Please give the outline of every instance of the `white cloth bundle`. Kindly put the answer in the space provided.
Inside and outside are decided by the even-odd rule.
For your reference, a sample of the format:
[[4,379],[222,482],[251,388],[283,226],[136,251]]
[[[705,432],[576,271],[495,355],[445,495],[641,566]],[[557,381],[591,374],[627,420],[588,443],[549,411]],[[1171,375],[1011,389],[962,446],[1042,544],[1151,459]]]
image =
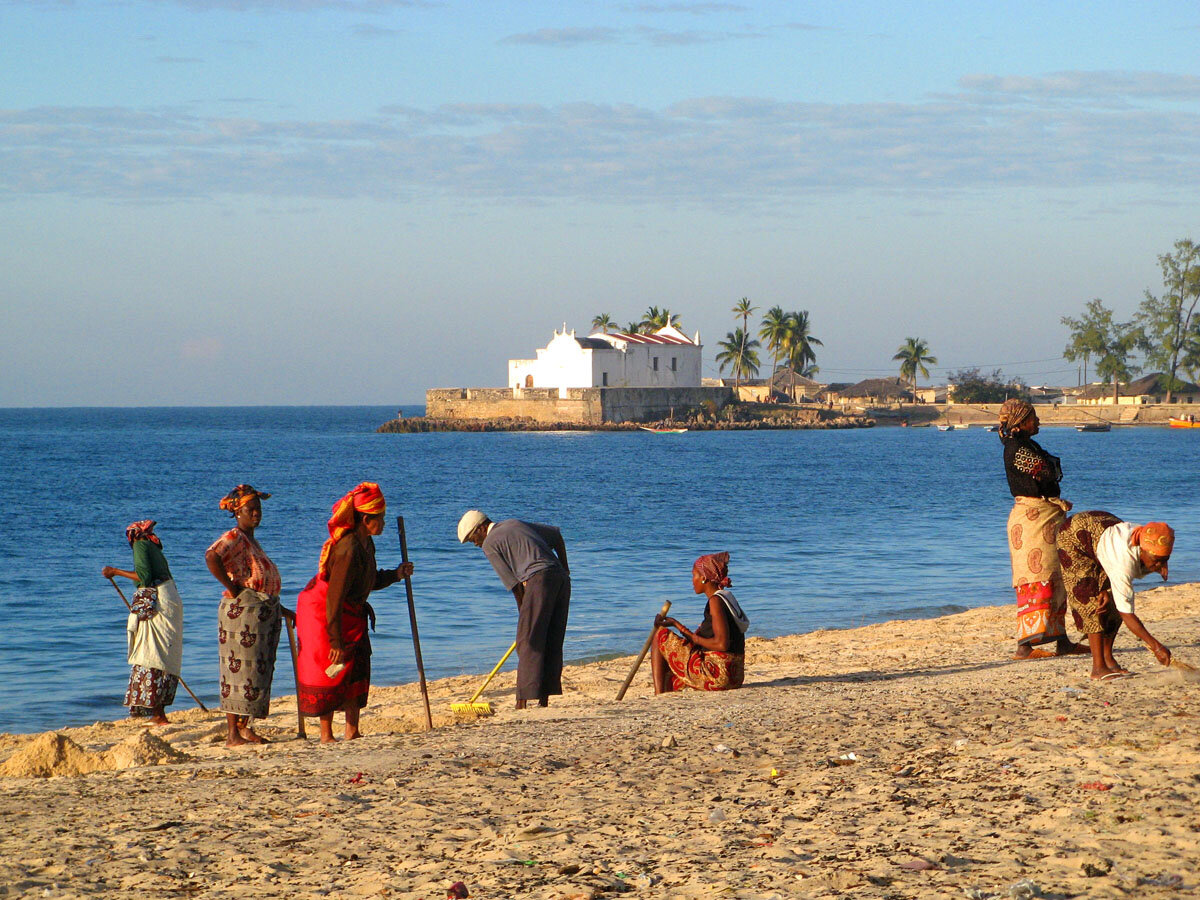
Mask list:
[[160,583],[156,588],[158,597],[156,614],[141,622],[132,612],[127,619],[128,663],[158,669],[175,676],[181,674],[183,625],[183,606],[173,579]]

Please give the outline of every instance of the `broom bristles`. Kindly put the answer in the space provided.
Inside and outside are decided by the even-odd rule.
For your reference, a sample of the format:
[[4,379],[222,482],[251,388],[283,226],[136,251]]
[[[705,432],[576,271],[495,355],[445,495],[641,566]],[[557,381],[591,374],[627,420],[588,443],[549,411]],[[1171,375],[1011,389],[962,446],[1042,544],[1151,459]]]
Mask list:
[[479,716],[489,716],[494,714],[490,702],[456,702],[451,704],[451,708],[452,712],[460,714],[471,714]]

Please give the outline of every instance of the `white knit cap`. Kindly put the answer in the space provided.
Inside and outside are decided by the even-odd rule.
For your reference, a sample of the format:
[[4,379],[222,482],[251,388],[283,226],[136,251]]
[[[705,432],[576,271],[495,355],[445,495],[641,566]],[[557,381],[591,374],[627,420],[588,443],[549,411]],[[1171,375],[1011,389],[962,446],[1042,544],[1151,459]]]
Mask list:
[[457,527],[457,535],[460,543],[466,543],[471,533],[482,523],[489,519],[483,512],[473,509],[467,511],[461,518]]

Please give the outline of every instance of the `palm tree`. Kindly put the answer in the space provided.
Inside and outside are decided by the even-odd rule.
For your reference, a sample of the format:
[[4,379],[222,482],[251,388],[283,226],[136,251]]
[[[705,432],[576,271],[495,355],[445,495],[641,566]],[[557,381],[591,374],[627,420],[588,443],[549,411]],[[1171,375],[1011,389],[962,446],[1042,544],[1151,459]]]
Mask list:
[[651,333],[668,326],[678,327],[680,323],[680,315],[672,314],[668,308],[660,309],[656,306],[652,306],[647,309],[639,326],[640,330],[644,333]]
[[920,338],[907,337],[904,345],[898,348],[898,352],[893,356],[893,360],[902,362],[899,369],[901,378],[909,382],[912,390],[913,403],[916,404],[916,377],[918,372],[924,377],[929,378],[929,372],[925,364],[937,364],[937,358],[929,355],[929,349],[926,341]]
[[748,330],[748,317],[757,309],[752,306],[748,298],[744,297],[734,305],[732,312],[737,316],[741,317],[743,321],[743,331]]
[[766,342],[766,346],[772,353],[773,362],[771,379],[773,383],[781,352],[781,347],[783,339],[787,332],[787,315],[781,306],[775,305],[768,310],[761,322],[759,337]]
[[793,403],[796,399],[795,378],[797,373],[803,374],[816,369],[816,358],[814,346],[824,346],[820,340],[811,335],[809,315],[807,309],[788,314],[790,327],[785,344],[790,371],[791,388]]
[[635,335],[640,333],[641,329],[641,324],[633,321],[626,323],[623,330],[625,334]]
[[615,324],[611,317],[608,313],[601,313],[594,317],[591,323],[593,330],[599,330],[606,334],[610,328],[614,327]]
[[743,376],[748,377],[758,374],[759,360],[756,350],[760,345],[758,341],[750,338],[742,328],[738,328],[727,334],[725,340],[718,342],[718,346],[722,348],[722,352],[717,354],[716,359],[722,372],[729,366],[732,370],[735,377],[735,392],[740,386],[740,380]]

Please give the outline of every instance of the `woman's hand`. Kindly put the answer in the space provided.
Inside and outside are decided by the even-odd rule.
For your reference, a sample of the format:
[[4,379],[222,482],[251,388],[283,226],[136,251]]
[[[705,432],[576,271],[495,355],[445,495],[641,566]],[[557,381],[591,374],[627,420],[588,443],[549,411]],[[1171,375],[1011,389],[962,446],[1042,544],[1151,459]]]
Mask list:
[[102,569],[102,575],[104,578],[111,579],[117,574],[118,574],[118,570],[111,566],[104,566]]
[[398,578],[410,577],[414,571],[414,564],[410,561],[398,566],[395,571]]
[[283,618],[288,622],[294,625],[296,620],[295,612],[285,607],[280,607]]
[[654,623],[656,627],[673,627],[681,631],[683,630],[683,626],[673,617],[665,616],[660,613],[655,616]]
[[344,650],[340,647],[331,647],[328,654],[328,657],[330,664],[341,664],[347,662],[347,656]]

